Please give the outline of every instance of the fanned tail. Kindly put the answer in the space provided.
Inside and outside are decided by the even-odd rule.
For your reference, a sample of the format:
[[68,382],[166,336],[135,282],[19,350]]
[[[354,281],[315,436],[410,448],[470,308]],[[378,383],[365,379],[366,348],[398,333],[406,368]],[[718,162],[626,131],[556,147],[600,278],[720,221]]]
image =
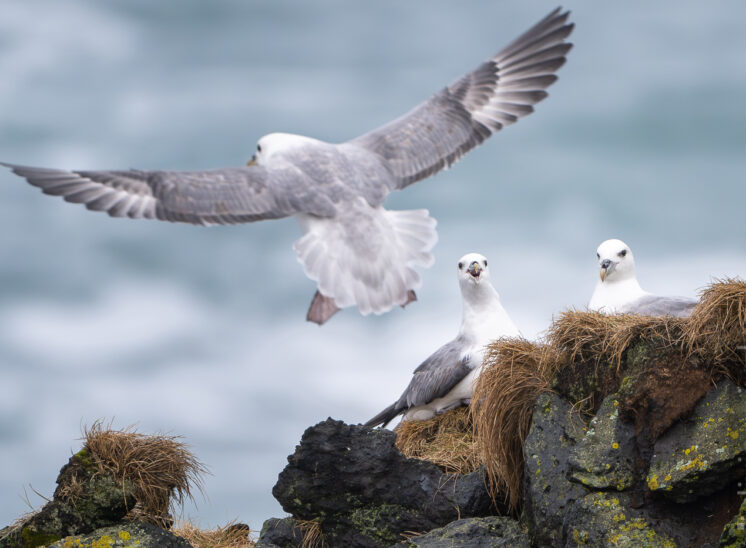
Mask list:
[[[318,283],[318,293],[338,309],[356,305],[361,314],[383,314],[398,305],[405,305],[415,299],[414,290],[420,287],[422,281],[414,267],[429,267],[434,262],[430,251],[437,241],[436,221],[424,210],[388,211],[380,207],[372,208],[366,203],[357,202],[337,218],[327,219],[306,216],[297,218],[307,233],[294,244],[294,248],[307,276]],[[332,306],[323,308],[332,311]]]

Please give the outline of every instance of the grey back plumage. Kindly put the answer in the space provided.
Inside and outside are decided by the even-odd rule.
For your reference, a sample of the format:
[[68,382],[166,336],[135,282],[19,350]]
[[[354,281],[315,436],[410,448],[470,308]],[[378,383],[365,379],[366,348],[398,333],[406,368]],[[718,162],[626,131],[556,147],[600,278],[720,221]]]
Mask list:
[[397,179],[397,187],[401,188],[432,175],[454,163],[467,152],[504,127],[533,112],[533,106],[547,96],[546,88],[557,80],[555,73],[565,62],[565,56],[573,45],[564,42],[574,26],[566,23],[569,12],[561,13],[558,8],[493,57],[405,115],[379,128],[350,141],[354,145],[373,151],[383,158]]
[[698,301],[695,299],[684,297],[671,297],[652,295],[646,295],[619,309],[619,313],[624,313],[657,316],[669,315],[679,317],[688,317],[692,312]]

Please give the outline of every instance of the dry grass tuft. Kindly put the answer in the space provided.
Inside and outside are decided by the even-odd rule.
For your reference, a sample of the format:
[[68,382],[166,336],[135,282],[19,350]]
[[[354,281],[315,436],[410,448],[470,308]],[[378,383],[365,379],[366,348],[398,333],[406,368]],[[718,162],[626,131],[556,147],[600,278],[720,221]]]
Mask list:
[[633,342],[650,341],[654,340],[661,349],[682,345],[683,339],[683,330],[688,320],[669,316],[645,316],[630,314],[608,315],[596,312],[569,310],[561,313],[547,332],[547,341],[558,349],[569,352],[571,362],[600,363],[604,361],[614,363],[618,371],[621,365],[625,352]]
[[407,457],[430,461],[442,468],[446,473],[467,474],[477,470],[481,463],[476,443],[472,429],[471,419],[467,407],[459,407],[424,421],[404,421],[395,429],[397,436],[396,447]]
[[497,502],[498,497],[503,498],[512,512],[517,512],[521,501],[524,463],[523,446],[529,430],[535,400],[542,392],[550,390],[550,380],[556,370],[566,361],[567,357],[550,346],[516,338],[498,340],[488,346],[485,356],[484,368],[477,381],[472,399],[471,412],[480,459],[486,466],[492,498]]
[[740,385],[746,385],[746,282],[735,279],[718,280],[702,292],[700,300],[690,318],[685,330],[685,337],[690,357],[694,355],[699,359],[709,363],[722,373],[729,376]]
[[130,427],[123,430],[113,430],[98,421],[84,431],[85,446],[90,451],[93,461],[101,473],[111,474],[120,481],[129,480],[134,484],[139,507],[138,517],[162,527],[168,527],[171,522],[168,513],[172,503],[180,505],[187,499],[193,499],[194,488],[202,492],[202,475],[207,471],[204,467],[177,437],[161,435],[146,435],[138,433]]
[[250,537],[250,531],[248,527],[242,524],[231,523],[213,530],[204,530],[188,522],[180,522],[173,527],[172,532],[177,535],[187,540],[190,544],[196,548],[253,548],[256,544]]
[[296,527],[300,530],[303,537],[301,544],[301,548],[326,548],[326,542],[323,535],[320,522],[316,520],[303,520],[295,519]]

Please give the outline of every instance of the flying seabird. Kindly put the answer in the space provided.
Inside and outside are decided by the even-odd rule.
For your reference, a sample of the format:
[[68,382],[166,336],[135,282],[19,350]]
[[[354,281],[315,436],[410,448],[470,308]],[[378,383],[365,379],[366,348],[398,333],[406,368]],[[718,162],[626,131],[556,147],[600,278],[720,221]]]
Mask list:
[[393,211],[382,208],[388,192],[402,189],[448,167],[495,132],[533,111],[533,105],[547,97],[545,89],[557,80],[556,74],[572,45],[565,41],[574,25],[566,23],[569,15],[558,8],[490,59],[403,116],[345,143],[333,144],[300,135],[272,133],[259,139],[256,153],[247,166],[200,171],[100,171],[48,169],[2,163],[42,191],[115,217],[144,218],[203,225],[243,223],[294,216],[305,233],[293,246],[307,276],[318,284],[306,319],[322,324],[341,308],[356,305],[361,314],[380,314],[416,299],[415,291],[422,283],[415,266],[430,267],[434,259],[430,251],[437,241],[436,222],[425,209]]
[[499,295],[490,282],[489,268],[485,257],[476,253],[469,253],[458,261],[458,277],[463,303],[462,323],[457,337],[437,350],[415,369],[411,382],[398,400],[364,424],[368,426],[386,425],[399,414],[404,413],[404,420],[425,420],[470,401],[476,379],[481,372],[486,344],[502,337],[519,337],[520,333],[501,304]]
[[589,310],[603,312],[608,314],[623,313],[657,316],[670,315],[680,317],[689,316],[697,303],[696,299],[685,297],[671,297],[654,295],[643,290],[636,279],[634,258],[630,248],[623,241],[616,239],[609,239],[600,244],[597,250],[597,257],[600,269],[600,277],[588,306]]

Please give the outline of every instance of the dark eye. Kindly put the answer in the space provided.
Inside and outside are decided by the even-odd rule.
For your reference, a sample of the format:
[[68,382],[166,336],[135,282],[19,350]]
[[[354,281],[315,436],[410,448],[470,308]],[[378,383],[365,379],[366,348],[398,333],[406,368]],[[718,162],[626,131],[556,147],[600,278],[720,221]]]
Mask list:
[[485,260],[484,262],[484,266],[486,269],[487,265],[487,260]]
[[597,259],[600,259],[600,255],[601,254],[597,253]]
[[463,268],[463,263],[461,262],[458,263],[458,268],[461,269]]
[[618,253],[619,256],[621,257],[625,257],[627,253],[627,250],[625,249]]
[[260,152],[261,152],[261,145],[258,144],[257,147],[257,151]]

